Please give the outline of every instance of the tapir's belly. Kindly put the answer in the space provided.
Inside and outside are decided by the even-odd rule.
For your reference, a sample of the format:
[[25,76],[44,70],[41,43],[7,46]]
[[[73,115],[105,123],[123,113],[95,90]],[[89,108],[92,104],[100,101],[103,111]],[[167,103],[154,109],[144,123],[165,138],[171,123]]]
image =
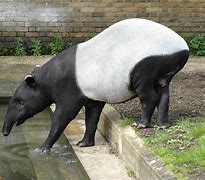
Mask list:
[[136,95],[135,93],[129,89],[130,81],[130,74],[133,68],[142,60],[147,57],[155,55],[168,55],[188,48],[184,40],[174,32],[168,28],[154,22],[140,19],[132,19],[128,20],[122,21],[113,25],[92,39],[84,43],[78,44],[76,55],[76,77],[78,85],[84,95],[91,99],[113,103],[121,102],[129,99]]
[[[121,102],[129,99],[136,95],[135,94],[135,93],[129,89],[130,80],[129,75],[129,69],[131,68],[125,68],[126,64],[125,62],[124,66],[122,62],[121,62],[114,64],[109,63],[105,64],[96,64],[93,62],[91,63],[90,64],[88,60],[87,62],[81,64],[80,72],[77,76],[78,82],[80,88],[84,94],[86,96],[91,99],[113,103]],[[108,59],[104,59],[105,61]],[[78,67],[79,69],[79,64]]]

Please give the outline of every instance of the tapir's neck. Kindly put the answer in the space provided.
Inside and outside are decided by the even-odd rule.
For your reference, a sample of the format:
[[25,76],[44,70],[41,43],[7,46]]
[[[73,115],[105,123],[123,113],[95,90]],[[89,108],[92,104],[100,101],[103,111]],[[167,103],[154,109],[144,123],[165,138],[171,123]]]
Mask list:
[[49,99],[51,99],[52,103],[56,101],[61,95],[63,90],[64,91],[68,91],[74,87],[74,89],[77,88],[75,73],[75,58],[76,54],[77,46],[75,46],[71,48],[64,51],[50,60],[39,69],[38,78],[42,87],[43,91],[45,92]]

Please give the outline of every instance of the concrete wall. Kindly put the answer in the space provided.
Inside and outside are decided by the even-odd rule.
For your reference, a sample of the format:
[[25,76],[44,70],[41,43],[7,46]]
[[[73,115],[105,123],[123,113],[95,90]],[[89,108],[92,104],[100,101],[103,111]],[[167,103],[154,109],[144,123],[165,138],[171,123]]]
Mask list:
[[24,37],[27,39],[31,39],[35,37],[39,37],[44,41],[48,41],[52,36],[59,35],[65,38],[77,40],[81,40],[91,32],[100,32],[110,25],[122,19],[131,18],[144,18],[151,19],[166,25],[178,32],[188,35],[193,35],[205,32],[205,0],[0,0],[0,42],[12,42],[15,37]]

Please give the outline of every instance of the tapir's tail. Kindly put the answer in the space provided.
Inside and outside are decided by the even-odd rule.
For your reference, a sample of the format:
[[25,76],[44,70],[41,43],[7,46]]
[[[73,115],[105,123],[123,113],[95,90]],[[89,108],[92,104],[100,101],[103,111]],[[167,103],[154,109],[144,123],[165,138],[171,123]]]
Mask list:
[[170,82],[174,75],[182,69],[188,60],[189,55],[189,51],[188,50],[184,50],[174,54],[166,59],[167,63],[164,68],[165,72],[164,73],[160,72],[160,75],[158,79],[158,82],[161,87],[163,87],[170,83]]

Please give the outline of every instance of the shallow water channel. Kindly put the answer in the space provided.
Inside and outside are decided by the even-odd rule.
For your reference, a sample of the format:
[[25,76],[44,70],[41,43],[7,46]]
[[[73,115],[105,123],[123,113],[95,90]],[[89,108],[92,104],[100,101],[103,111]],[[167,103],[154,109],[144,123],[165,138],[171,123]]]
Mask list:
[[[61,136],[52,149],[50,153],[46,153],[40,152],[37,148],[43,143],[46,138],[50,128],[51,111],[47,109],[28,120],[20,126],[16,127],[14,126],[11,134],[7,137],[3,137],[3,135],[0,135],[0,179],[7,180],[23,180],[34,179],[43,180],[47,179],[52,180],[84,180],[89,179],[84,169],[77,158],[72,149],[65,136],[61,134]],[[0,104],[0,129],[2,129],[5,114],[7,106]]]

